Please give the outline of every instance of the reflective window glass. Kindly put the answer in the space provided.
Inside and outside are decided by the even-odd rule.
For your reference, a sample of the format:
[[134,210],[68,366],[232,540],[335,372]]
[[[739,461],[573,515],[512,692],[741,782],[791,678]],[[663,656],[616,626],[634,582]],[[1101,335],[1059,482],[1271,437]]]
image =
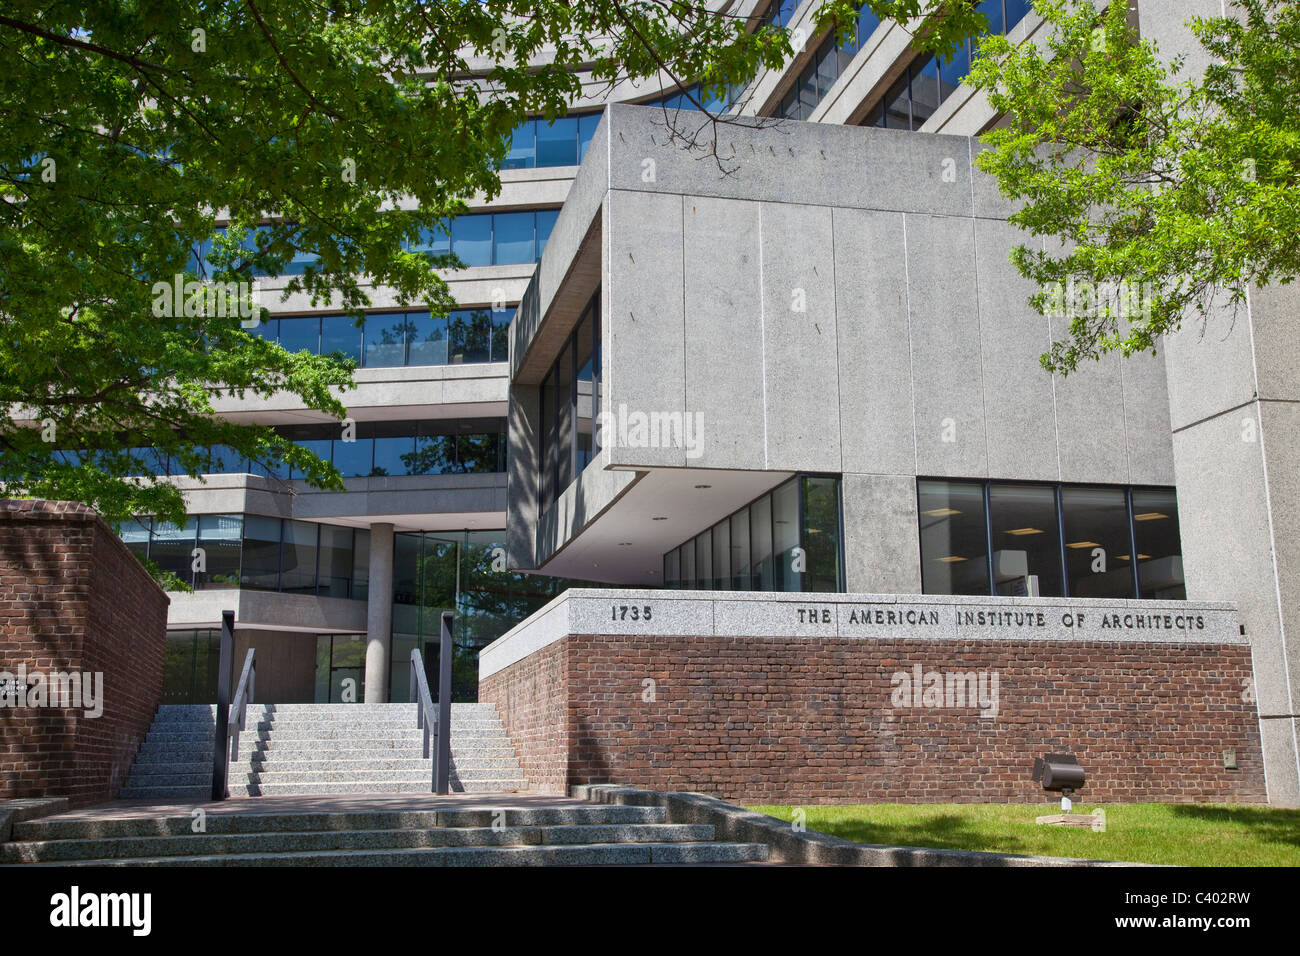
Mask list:
[[457,217],[452,223],[451,236],[452,251],[465,266],[491,266],[492,215],[481,214]]
[[981,484],[940,481],[918,481],[918,488],[923,592],[929,594],[955,594],[986,595],[990,593],[988,565],[987,531],[983,489]]
[[[1051,486],[992,484],[989,493],[989,505],[994,553],[993,564],[996,594],[1014,596],[1036,593],[1042,596],[1062,596],[1061,552],[1055,488]],[[1031,593],[1027,576],[1035,579],[1038,590]]]
[[1135,490],[1132,494],[1134,527],[1136,540],[1140,594],[1143,599],[1176,600],[1187,599],[1183,573],[1176,493],[1172,490]]
[[305,350],[316,355],[319,350],[319,317],[296,317],[282,319],[280,323],[280,344],[287,351],[294,353]]
[[393,313],[375,313],[367,316],[364,326],[364,355],[363,364],[367,367],[389,367],[405,365],[405,331],[407,326],[406,313],[397,312]]
[[344,358],[350,358],[360,364],[362,349],[362,333],[351,316],[334,315],[321,317],[320,354],[341,353]]
[[1126,495],[1122,489],[1065,486],[1061,494],[1069,593],[1075,597],[1106,598],[1130,598],[1135,597]]
[[537,165],[546,167],[578,165],[578,119],[573,117],[558,118],[549,125],[542,121],[537,122]]
[[535,261],[535,240],[534,233],[535,215],[531,212],[497,214],[493,218],[493,264],[500,265],[529,263]]

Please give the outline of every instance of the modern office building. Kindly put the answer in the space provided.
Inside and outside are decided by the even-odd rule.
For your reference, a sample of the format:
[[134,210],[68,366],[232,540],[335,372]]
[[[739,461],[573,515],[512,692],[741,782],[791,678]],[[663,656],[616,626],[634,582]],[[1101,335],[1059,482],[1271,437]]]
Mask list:
[[[1261,756],[1270,800],[1300,802],[1295,699],[1300,658],[1288,633],[1297,605],[1295,410],[1293,292],[1259,290],[1244,317],[1173,336],[1156,356],[1109,357],[1066,378],[1045,373],[1037,360],[1065,328],[1036,314],[1007,253],[1021,238],[995,185],[972,168],[979,134],[1000,120],[983,95],[964,82],[970,51],[945,64],[915,51],[909,30],[865,14],[847,43],[809,30],[818,3],[736,2],[728,12],[786,26],[807,40],[790,63],[732,91],[728,122],[715,126],[693,109],[694,90],[621,87],[579,99],[566,119],[526,124],[515,136],[498,197],[451,223],[445,244],[470,266],[447,277],[462,310],[443,320],[397,306],[381,288],[364,329],[304,301],[289,300],[263,330],[289,347],[341,351],[358,358],[357,389],[346,396],[354,432],[283,399],[222,400],[220,414],[282,428],[341,467],[348,490],[317,493],[290,474],[258,474],[224,457],[204,484],[183,480],[193,517],[184,528],[140,526],[126,540],[162,566],[193,577],[194,594],[173,594],[168,689],[174,703],[209,699],[214,635],[222,608],[236,609],[238,646],[256,646],[263,699],[311,701],[406,698],[408,653],[434,633],[442,608],[460,612],[459,696],[497,701],[513,737],[528,720],[519,670],[563,635],[615,633],[654,605],[674,620],[643,634],[760,634],[772,606],[805,616],[897,613],[898,626],[980,626],[987,640],[1016,640],[1016,609],[1090,614],[1075,648],[1092,663],[1118,640],[1123,654],[1166,653],[1155,631],[1230,663],[1195,661],[1201,690],[1231,679],[1253,722],[1232,747]],[[1133,16],[1164,52],[1195,51],[1184,25],[1196,4],[1142,0]],[[1034,43],[1043,25],[1027,1],[985,0],[992,28]],[[577,591],[566,629],[529,616],[575,581],[613,586],[612,605]],[[1171,656],[1143,679],[1159,683],[1187,662]],[[579,605],[614,624],[581,631]],[[704,157],[667,131],[720,148]],[[1244,794],[1221,782],[1196,793]],[[206,566],[193,571],[193,548],[204,548]],[[707,625],[690,617],[708,602]]]

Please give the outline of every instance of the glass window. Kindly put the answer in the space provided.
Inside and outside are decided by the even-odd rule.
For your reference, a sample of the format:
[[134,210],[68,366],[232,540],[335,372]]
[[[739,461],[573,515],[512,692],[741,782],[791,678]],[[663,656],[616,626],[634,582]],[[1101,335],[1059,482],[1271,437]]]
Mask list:
[[349,596],[350,577],[353,565],[353,529],[326,525],[320,525],[320,563],[318,594],[345,599]]
[[798,83],[799,97],[799,119],[808,120],[818,101],[817,81],[814,63],[808,66],[801,72]]
[[579,162],[584,159],[602,115],[598,112],[579,117]]
[[[319,439],[317,440],[295,440],[296,444],[311,452],[324,461],[330,462],[332,458],[332,442],[328,439]],[[291,473],[290,477],[300,479],[304,477],[301,471],[295,468]]]
[[427,366],[444,365],[447,361],[447,317],[432,317],[429,312],[407,313],[406,330],[408,345],[407,364],[411,366]]
[[578,165],[578,119],[574,117],[557,118],[549,125],[542,121],[537,122],[537,165],[546,167]]
[[536,232],[537,242],[536,259],[540,260],[547,241],[559,214],[559,209],[553,210],[541,210],[536,213]]
[[449,362],[453,364],[486,362],[490,359],[493,330],[491,311],[486,309],[456,311],[450,314],[448,330],[448,346]]
[[804,591],[838,593],[843,590],[840,568],[840,526],[839,479],[824,477],[806,477],[802,479],[804,501],[802,538],[806,555],[807,567]]
[[139,559],[144,560],[147,556],[150,534],[151,519],[146,517],[124,521],[119,530],[119,537]]
[[456,463],[455,437],[450,435],[426,435],[415,438],[415,447],[405,473],[421,475],[449,473],[455,471]]
[[409,247],[411,252],[424,253],[430,257],[444,256],[450,253],[450,238],[451,220],[443,218],[433,227],[420,227],[418,234],[418,241]]
[[533,168],[536,163],[535,132],[536,120],[527,120],[518,127],[513,133],[510,140],[510,149],[502,165],[502,169],[512,169]]
[[370,533],[368,529],[359,529],[354,532],[353,553],[353,562],[350,595],[353,599],[359,599],[363,600],[368,598],[368,576],[370,560]]
[[909,99],[909,79],[906,69],[903,74],[894,84],[885,97],[885,126],[889,128],[907,130],[912,129]]
[[193,586],[198,589],[236,588],[239,583],[243,522],[242,515],[203,515],[198,517],[198,547],[202,548],[206,570],[196,572]]
[[985,15],[988,20],[988,33],[993,34],[1000,34],[1004,32],[1005,24],[1003,18],[1002,0],[982,0],[977,9]]
[[249,515],[245,517],[240,580],[240,585],[244,588],[273,591],[278,589],[279,582],[281,519]]
[[553,501],[557,493],[554,480],[556,449],[555,380],[555,371],[553,367],[544,378],[539,393],[539,464],[541,473],[540,482],[541,501],[545,505]]
[[731,580],[731,562],[730,521],[725,519],[712,529],[712,560],[713,590],[726,590],[730,588]]
[[692,590],[699,589],[699,584],[696,572],[696,560],[695,541],[693,539],[680,546],[681,585],[683,589]]
[[939,71],[940,75],[940,89],[939,98],[941,102],[954,92],[970,71],[970,64],[969,41],[963,41],[952,54],[950,58],[941,62]]
[[918,481],[918,494],[923,592],[929,594],[953,594],[986,595],[990,594],[988,565],[987,532],[982,484],[939,481]]
[[373,440],[368,438],[358,438],[351,441],[335,438],[332,449],[332,462],[343,478],[358,477],[367,477],[372,473],[373,453]]
[[675,589],[680,588],[680,549],[674,549],[666,554],[664,560],[664,584],[666,588]]
[[513,308],[506,310],[495,310],[492,314],[492,323],[493,327],[490,360],[495,362],[508,361],[509,355],[509,326],[514,314]]
[[364,337],[365,347],[363,364],[367,367],[389,367],[405,365],[405,333],[407,325],[405,312],[377,313],[366,316],[364,327]]
[[869,6],[864,4],[859,11],[857,22],[857,49],[860,50],[864,48],[867,42],[879,24],[879,19]]
[[377,476],[396,476],[410,474],[409,467],[414,449],[415,440],[414,436],[404,436],[400,437],[375,437],[374,442],[374,462],[370,474]]
[[341,353],[344,358],[350,358],[360,364],[362,352],[362,333],[351,316],[334,315],[321,317],[320,354]]
[[1005,0],[1005,29],[1009,32],[1028,13],[1032,6],[1032,0]]
[[576,438],[576,422],[572,399],[574,383],[573,373],[574,349],[571,339],[558,357],[556,364],[556,410],[557,420],[556,441],[557,463],[557,495],[565,490],[574,479],[574,454]]
[[282,553],[282,570],[280,590],[290,593],[315,593],[316,587],[318,533],[319,526],[313,523],[291,520],[287,520],[284,525],[285,534]]
[[783,96],[778,112],[783,118],[796,120],[800,119],[800,101],[798,95],[798,85],[794,87]]
[[1176,493],[1172,490],[1136,490],[1132,492],[1134,526],[1137,551],[1140,597],[1145,599],[1186,600],[1186,590],[1183,575]]
[[497,265],[530,263],[535,261],[535,239],[534,235],[535,215],[531,212],[496,214],[493,220],[493,264]]
[[933,56],[911,67],[911,104],[913,129],[919,129],[934,113],[939,103],[938,68],[937,61]]
[[750,505],[751,521],[750,541],[751,545],[751,590],[764,591],[774,590],[772,540],[772,518],[771,495],[766,495]]
[[192,586],[194,574],[192,569],[194,557],[193,550],[196,546],[197,521],[192,515],[180,526],[165,522],[155,521],[149,551],[150,558],[161,570],[173,573],[184,582]]
[[295,317],[282,319],[280,323],[280,344],[287,351],[296,353],[305,350],[314,354],[319,353],[319,317]]
[[1042,596],[1063,596],[1061,556],[1055,487],[1049,486],[991,484],[989,495],[989,508],[994,552],[993,565],[996,593],[1009,596],[1030,594],[1026,576],[1037,578],[1038,594]]
[[1122,489],[1074,487],[1065,486],[1061,493],[1069,593],[1076,597],[1103,598],[1131,598],[1135,596],[1126,494]]
[[819,101],[827,96],[831,88],[839,76],[839,63],[837,50],[833,34],[823,42],[819,49],[816,60],[817,86],[817,93]]
[[800,566],[807,558],[796,553],[799,548],[799,491],[797,482],[792,480],[774,490],[771,497],[772,507],[774,565],[774,590],[789,591],[801,591],[802,573]]
[[467,266],[491,266],[492,216],[487,214],[460,216],[452,221],[451,238],[452,252]]
[[731,589],[736,590],[747,590],[751,587],[750,548],[750,509],[746,507],[730,517],[730,549],[731,555],[730,564],[732,576]]
[[265,339],[270,342],[278,342],[280,319],[261,319],[255,327],[245,329],[250,335]]
[[713,570],[712,528],[697,536],[695,540],[695,566],[697,581],[697,588],[703,590],[713,589],[715,585]]

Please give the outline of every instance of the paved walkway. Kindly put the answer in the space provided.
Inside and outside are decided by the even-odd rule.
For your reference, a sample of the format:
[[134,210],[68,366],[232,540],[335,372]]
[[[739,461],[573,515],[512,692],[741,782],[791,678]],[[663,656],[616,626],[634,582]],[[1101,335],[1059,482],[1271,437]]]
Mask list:
[[294,795],[251,797],[232,797],[224,801],[161,802],[147,799],[117,800],[43,817],[47,820],[99,820],[188,815],[199,807],[209,814],[260,814],[410,811],[445,809],[489,809],[535,807],[590,806],[589,802],[555,795],[510,793],[465,793],[442,796],[429,793],[399,794],[395,793]]

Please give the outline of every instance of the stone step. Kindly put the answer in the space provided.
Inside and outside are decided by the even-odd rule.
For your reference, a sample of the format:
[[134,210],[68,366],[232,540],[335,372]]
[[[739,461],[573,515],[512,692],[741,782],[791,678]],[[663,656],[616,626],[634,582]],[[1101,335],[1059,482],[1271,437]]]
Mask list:
[[[668,819],[665,808],[604,804],[560,806],[512,806],[506,801],[498,808],[449,808],[422,810],[378,810],[339,812],[320,811],[231,813],[218,810],[207,814],[205,824],[207,834],[295,832],[326,830],[377,830],[407,828],[462,827],[490,827],[499,820],[507,827],[663,823]],[[189,814],[165,816],[146,816],[100,819],[74,819],[42,818],[18,822],[13,825],[13,839],[23,841],[141,837],[166,835],[183,836],[193,834],[193,819]]]
[[[431,793],[431,779],[424,778],[418,781],[388,781],[368,779],[351,782],[313,782],[309,783],[279,782],[238,785],[232,780],[230,784],[230,794],[253,796],[364,793]],[[483,779],[463,780],[457,784],[453,776],[451,791],[471,793],[508,793],[523,792],[527,790],[527,782],[523,779]]]
[[703,842],[695,843],[648,843],[629,843],[554,845],[426,847],[411,849],[357,849],[269,853],[252,853],[153,857],[149,858],[67,860],[28,864],[32,866],[373,866],[558,866],[677,864],[706,864],[759,862],[767,860],[768,847],[764,844]]
[[194,833],[182,836],[154,836],[113,839],[73,839],[9,843],[0,846],[0,863],[25,863],[124,858],[246,854],[270,854],[311,851],[397,849],[485,846],[525,846],[630,843],[689,843],[714,841],[712,825],[654,823],[650,824],[605,824],[517,827],[439,827],[419,829],[293,831],[274,833],[222,834]]
[[188,786],[146,785],[137,786],[131,785],[124,786],[118,793],[118,799],[146,799],[182,802],[189,801],[205,801],[211,796],[211,780],[209,776],[207,785],[202,787]]

